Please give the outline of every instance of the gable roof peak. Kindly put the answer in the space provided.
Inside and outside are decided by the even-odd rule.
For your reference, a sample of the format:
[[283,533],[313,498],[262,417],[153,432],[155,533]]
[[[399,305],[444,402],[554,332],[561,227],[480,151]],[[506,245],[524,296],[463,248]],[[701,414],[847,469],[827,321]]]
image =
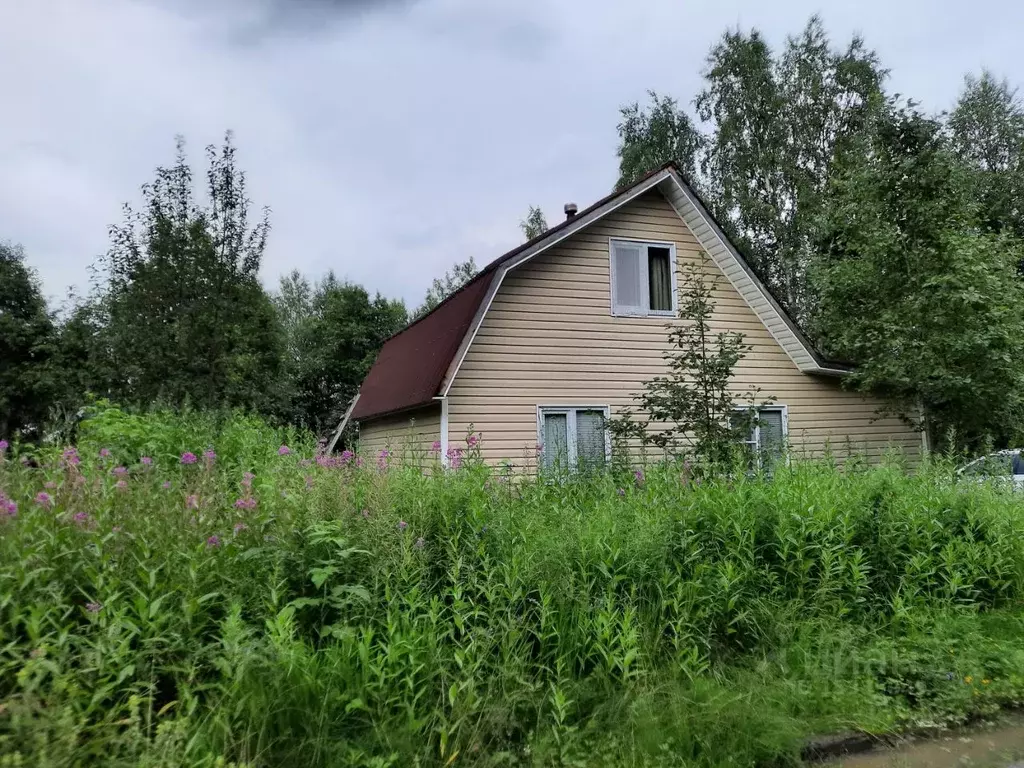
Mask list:
[[843,375],[850,367],[825,360],[771,294],[715,220],[674,161],[669,161],[624,187],[613,192],[486,265],[466,283],[427,314],[415,320],[385,342],[362,386],[351,418],[357,420],[381,416],[430,404],[434,399],[446,396],[493,298],[507,273],[643,194],[655,190],[662,193],[711,258],[800,370],[810,374]]

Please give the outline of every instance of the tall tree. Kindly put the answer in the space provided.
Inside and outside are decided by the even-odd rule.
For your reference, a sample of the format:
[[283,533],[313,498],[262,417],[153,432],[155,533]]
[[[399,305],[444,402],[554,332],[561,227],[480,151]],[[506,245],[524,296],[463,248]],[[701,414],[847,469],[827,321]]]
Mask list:
[[541,207],[531,205],[525,219],[520,221],[520,227],[527,241],[531,240],[541,235],[549,229]]
[[15,431],[41,429],[54,391],[55,373],[51,366],[55,337],[54,326],[36,276],[25,264],[23,250],[18,246],[0,243],[0,438],[10,438]]
[[[313,288],[307,305],[308,313],[294,323],[296,357],[290,364],[289,382],[292,392],[291,421],[325,434],[336,426],[373,362],[383,342],[406,324],[407,314],[404,302],[385,299],[379,294],[371,298],[363,287],[337,280],[333,274],[329,274]],[[288,279],[289,286],[301,285],[305,280]]]
[[294,268],[289,274],[281,276],[277,293],[271,297],[283,330],[285,353],[285,366],[293,371],[308,352],[303,346],[310,337],[305,329],[313,315],[314,287],[307,278]]
[[971,168],[974,195],[981,205],[983,223],[994,231],[1011,230],[1019,236],[1024,236],[1024,212],[1021,201],[1024,196],[1024,105],[1006,80],[997,80],[992,73],[985,71],[978,77],[968,75],[957,103],[947,122],[957,155]]
[[87,396],[112,397],[120,375],[113,365],[105,321],[108,314],[105,310],[102,297],[94,297],[84,300],[71,296],[66,307],[58,315],[56,347],[54,357],[55,366],[61,373],[55,404],[62,414],[74,421],[73,414],[85,403]]
[[619,177],[616,187],[620,189],[633,183],[650,171],[670,161],[675,161],[687,176],[690,183],[699,184],[698,168],[706,141],[690,117],[673,98],[659,96],[655,91],[649,91],[649,106],[643,110],[637,102],[620,108],[620,122],[617,128],[620,140],[617,152],[619,159]]
[[466,262],[457,262],[450,270],[446,272],[443,278],[435,278],[424,299],[423,303],[415,311],[414,318],[419,318],[430,312],[438,305],[472,278],[476,274],[477,268],[474,260],[471,256]]
[[705,86],[695,99],[697,115],[707,126],[706,136],[696,136],[691,119],[672,100],[654,96],[646,112],[634,105],[623,110],[619,131],[620,183],[633,179],[665,160],[676,159],[688,172],[718,219],[783,305],[800,321],[806,321],[813,307],[813,298],[806,293],[806,270],[811,251],[811,231],[838,147],[864,130],[871,99],[879,93],[886,74],[874,53],[856,36],[842,50],[833,47],[819,17],[812,17],[800,35],[788,38],[780,54],[775,54],[759,32],[728,31],[710,51],[704,76]]
[[188,402],[202,407],[243,406],[272,413],[280,404],[282,336],[276,313],[257,277],[270,228],[267,209],[255,223],[250,222],[245,176],[236,166],[236,152],[228,133],[221,148],[207,147],[206,202],[197,201],[193,188],[193,176],[185,155],[183,141],[178,140],[176,160],[170,168],[157,168],[155,181],[143,187],[144,209],[138,212],[126,206],[125,223],[111,228],[112,244],[106,260],[107,288],[107,336],[114,364],[121,375],[114,392],[129,403]]
[[1021,241],[1007,233],[993,233],[979,226],[980,213],[971,196],[971,177],[946,140],[940,123],[910,108],[888,105],[879,111],[876,129],[848,148],[837,162],[839,170],[830,186],[820,230],[821,259],[813,274],[822,299],[816,330],[829,352],[859,364],[850,379],[856,387],[887,397],[893,411],[910,420],[922,417],[932,438],[940,441],[952,427],[963,443],[978,445],[986,435],[1005,442],[1024,412],[1024,294],[1013,269],[1022,256]]

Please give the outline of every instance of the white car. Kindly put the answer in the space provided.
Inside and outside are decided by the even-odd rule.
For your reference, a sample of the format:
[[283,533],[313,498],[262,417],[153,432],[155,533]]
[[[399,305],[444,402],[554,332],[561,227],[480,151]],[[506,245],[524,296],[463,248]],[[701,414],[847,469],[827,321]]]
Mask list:
[[1016,490],[1024,491],[1024,449],[1003,450],[974,460],[957,470],[957,474],[982,480],[989,479],[1001,479],[1010,481]]

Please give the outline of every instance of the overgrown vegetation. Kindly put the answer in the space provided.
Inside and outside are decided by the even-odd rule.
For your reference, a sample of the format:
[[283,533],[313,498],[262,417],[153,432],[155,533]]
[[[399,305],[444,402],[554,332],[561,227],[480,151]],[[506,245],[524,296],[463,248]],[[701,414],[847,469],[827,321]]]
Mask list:
[[401,447],[378,456],[317,456],[311,438],[273,430],[255,419],[132,415],[103,407],[83,424],[77,449],[46,449],[31,456],[6,445],[0,471],[0,756],[10,765],[201,766],[231,761],[250,766],[643,765],[794,764],[806,736],[852,727],[876,731],[958,721],[1024,699],[1024,567],[1021,499],[993,485],[959,482],[939,463],[910,477],[897,462],[871,469],[851,458],[841,473],[827,460],[778,466],[772,476],[696,481],[667,465],[555,484],[509,478],[480,464],[474,439],[458,471],[400,469]]

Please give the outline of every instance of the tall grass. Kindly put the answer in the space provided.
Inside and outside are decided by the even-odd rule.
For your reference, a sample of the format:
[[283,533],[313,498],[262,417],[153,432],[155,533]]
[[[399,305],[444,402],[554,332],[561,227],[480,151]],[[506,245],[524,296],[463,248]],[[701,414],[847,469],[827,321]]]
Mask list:
[[0,745],[1,765],[374,765],[666,765],[793,760],[806,733],[847,725],[885,729],[936,718],[955,719],[1023,697],[1019,607],[1024,591],[1024,506],[1020,497],[988,485],[960,483],[941,465],[909,475],[896,464],[875,468],[794,461],[772,477],[697,482],[668,466],[648,466],[640,476],[597,476],[574,482],[513,480],[480,464],[474,447],[458,471],[403,469],[390,456],[318,458],[309,438],[275,431],[255,421],[137,417],[102,409],[84,429],[77,451],[45,450],[28,467],[11,451],[0,465],[0,493],[17,504],[16,515],[0,513]]

